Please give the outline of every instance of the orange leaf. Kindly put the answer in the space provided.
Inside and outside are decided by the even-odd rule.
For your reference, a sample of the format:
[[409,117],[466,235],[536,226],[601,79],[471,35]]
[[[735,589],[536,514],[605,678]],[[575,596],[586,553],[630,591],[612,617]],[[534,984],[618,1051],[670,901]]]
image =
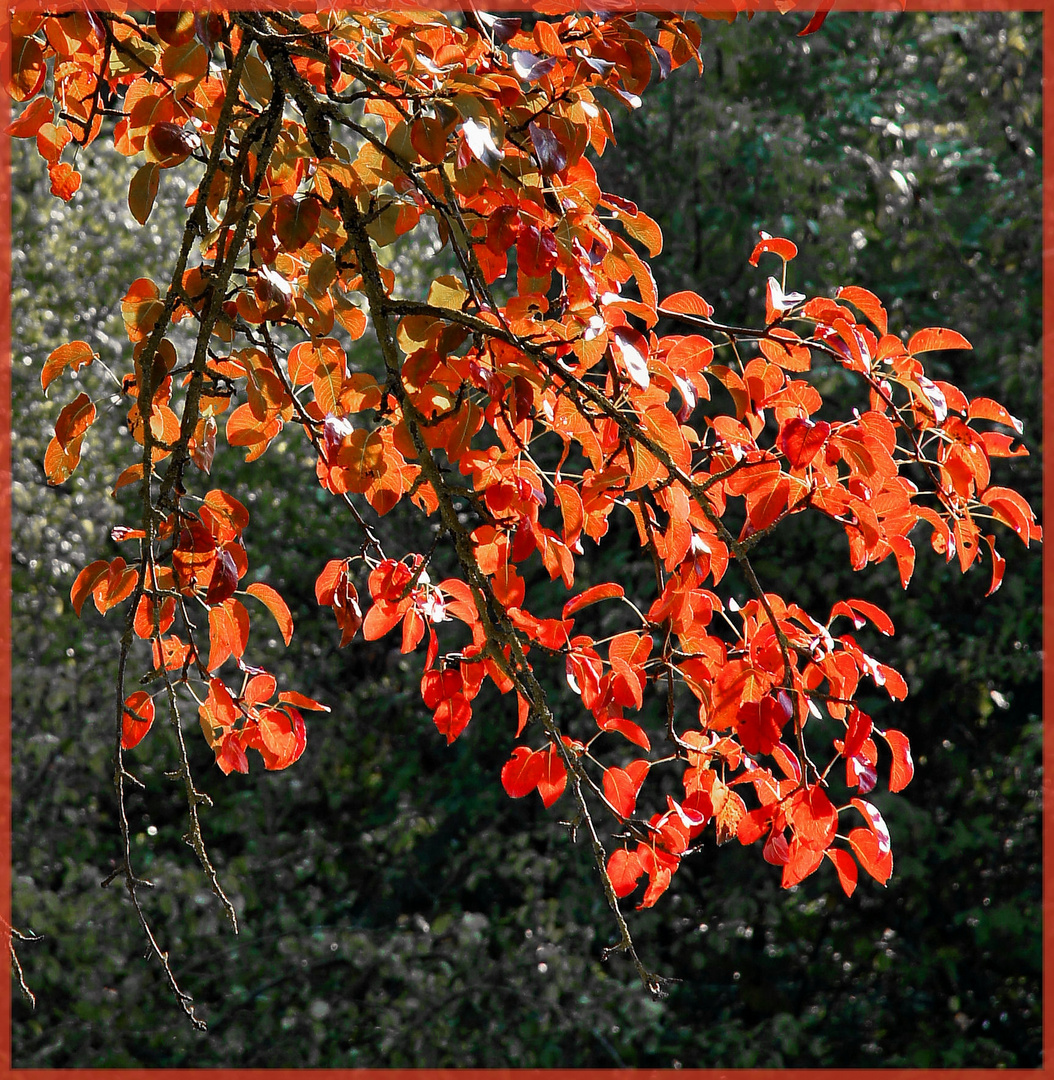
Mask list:
[[131,594],[138,580],[138,570],[127,566],[123,558],[118,557],[109,564],[107,575],[97,581],[92,592],[97,609],[103,614],[111,608],[120,603]]
[[65,161],[49,166],[50,189],[53,194],[68,203],[81,185],[81,174]]
[[35,96],[42,87],[47,73],[44,49],[40,42],[31,37],[16,37],[11,41],[12,62],[10,79],[7,89],[15,101],[23,101]]
[[766,234],[762,233],[762,239],[755,247],[749,259],[750,265],[758,266],[761,255],[765,253],[775,253],[786,262],[795,257],[798,251],[797,246],[791,241],[785,238],[771,237]]
[[249,585],[246,590],[248,594],[253,596],[262,602],[273,615],[279,627],[286,645],[290,642],[293,631],[293,622],[289,608],[279,593],[274,588],[264,583],[258,582]]
[[249,523],[249,513],[241,502],[220,489],[213,489],[205,494],[200,514],[202,521],[217,542],[222,543],[237,538]]
[[151,726],[155,715],[154,702],[147,691],[136,691],[125,699],[122,717],[122,730],[121,745],[123,749],[132,749],[145,737]]
[[72,474],[79,463],[82,439],[74,439],[65,449],[56,438],[51,438],[45,453],[44,470],[49,485],[58,485],[65,482]]
[[278,695],[278,701],[284,703],[288,703],[302,709],[306,709],[316,711],[331,712],[330,707],[323,704],[296,691],[285,691]]
[[570,600],[564,606],[561,618],[567,619],[585,607],[609,598],[620,598],[625,596],[625,590],[622,586],[615,583],[605,583],[591,587]]
[[960,334],[955,331],[944,328],[935,327],[922,329],[913,334],[907,345],[908,353],[913,355],[919,352],[953,349],[972,349],[972,345]]
[[158,288],[154,282],[147,278],[140,278],[133,282],[122,301],[122,315],[129,338],[133,343],[145,340],[153,329],[163,309]]
[[48,162],[49,166],[57,163],[65,146],[69,144],[72,137],[68,127],[64,124],[59,127],[49,122],[41,125],[36,134],[36,140],[38,151],[43,158]]
[[41,374],[42,391],[46,392],[51,382],[68,366],[74,371],[90,364],[98,356],[87,342],[78,340],[63,345],[52,351],[45,362]]
[[344,365],[342,361],[324,361],[316,366],[312,380],[313,392],[319,408],[323,414],[336,413],[339,408],[339,398],[344,380]]
[[722,844],[736,837],[739,822],[746,813],[746,806],[742,799],[736,792],[728,791],[724,800],[715,813],[715,825],[718,844]]
[[210,649],[206,664],[207,671],[213,672],[219,669],[232,654],[232,638],[234,630],[230,613],[222,604],[211,608],[208,613],[209,629],[209,643]]
[[86,598],[91,595],[97,583],[109,573],[109,563],[104,560],[96,560],[83,569],[79,574],[71,589],[71,602],[76,613],[79,617]]
[[712,316],[714,310],[712,306],[700,296],[694,292],[685,290],[671,295],[659,306],[659,314],[684,314],[697,316],[708,319]]
[[74,441],[80,439],[95,420],[96,412],[94,404],[85,393],[81,394],[61,410],[55,425],[55,437],[62,449],[67,450]]
[[618,212],[618,219],[627,233],[648,248],[649,257],[653,258],[661,252],[663,247],[663,239],[660,227],[654,220],[642,211],[638,211],[636,215],[632,215],[622,212]]
[[10,126],[8,130],[11,135],[21,138],[30,138],[36,135],[41,125],[51,121],[54,113],[54,108],[51,99],[46,97],[40,97],[33,100],[30,104]]
[[847,300],[860,310],[872,323],[881,335],[885,335],[887,331],[887,313],[879,298],[869,291],[863,288],[855,286],[848,286],[840,289],[837,295],[839,300]]

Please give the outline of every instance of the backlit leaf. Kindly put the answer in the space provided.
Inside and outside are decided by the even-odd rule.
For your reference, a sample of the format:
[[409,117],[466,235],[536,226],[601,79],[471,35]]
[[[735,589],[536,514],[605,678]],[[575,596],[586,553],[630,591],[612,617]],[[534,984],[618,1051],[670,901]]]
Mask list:
[[546,755],[544,751],[533,752],[528,747],[518,746],[513,750],[513,755],[503,767],[501,773],[501,779],[503,786],[511,798],[524,798],[536,788],[542,777]]
[[49,385],[67,366],[73,371],[77,371],[91,363],[98,356],[87,342],[78,340],[60,346],[49,354],[41,372],[41,382],[42,390],[47,391]]
[[887,742],[892,752],[892,765],[890,779],[889,790],[894,793],[904,789],[912,778],[915,771],[908,738],[900,731],[893,729],[888,729],[883,732],[877,731]]
[[972,345],[960,334],[952,330],[938,327],[921,329],[911,336],[907,345],[907,352],[913,355],[920,352],[951,349],[972,349]]
[[640,877],[644,871],[637,853],[620,848],[612,852],[607,863],[607,871],[616,895],[620,898],[627,896],[635,890]]
[[125,699],[122,717],[122,728],[121,745],[122,749],[130,749],[136,746],[147,734],[153,722],[155,714],[154,704],[150,694],[145,691],[136,691]]
[[246,592],[262,602],[274,616],[286,645],[290,642],[293,631],[293,620],[288,607],[282,597],[273,587],[261,582],[256,582],[247,587]]

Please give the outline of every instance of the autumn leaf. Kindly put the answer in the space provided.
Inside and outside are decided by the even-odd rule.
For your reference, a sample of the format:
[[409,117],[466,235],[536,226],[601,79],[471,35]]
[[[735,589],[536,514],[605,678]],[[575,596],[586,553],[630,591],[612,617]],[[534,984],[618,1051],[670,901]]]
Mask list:
[[153,700],[147,691],[136,691],[125,699],[122,717],[122,728],[121,745],[122,749],[130,749],[138,745],[148,732],[153,722],[155,713]]
[[545,752],[541,751],[535,752],[524,746],[518,746],[513,750],[513,755],[503,767],[501,773],[502,785],[511,798],[522,798],[534,791],[541,779],[545,765]]
[[293,620],[288,607],[278,592],[270,586],[260,581],[247,586],[246,592],[262,602],[274,616],[286,645],[290,642],[293,631]]

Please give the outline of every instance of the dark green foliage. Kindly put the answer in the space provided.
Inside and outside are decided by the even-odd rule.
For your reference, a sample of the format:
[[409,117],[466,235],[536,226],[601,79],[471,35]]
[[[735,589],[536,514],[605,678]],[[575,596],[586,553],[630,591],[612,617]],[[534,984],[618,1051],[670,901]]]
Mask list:
[[[243,926],[234,938],[184,843],[184,803],[170,779],[172,736],[160,723],[129,758],[147,790],[129,797],[138,871],[157,884],[143,899],[158,936],[212,1031],[191,1030],[143,953],[139,927],[117,888],[99,889],[119,844],[111,782],[113,687],[120,613],[74,619],[67,596],[79,566],[120,552],[108,536],[122,502],[109,499],[119,405],[94,426],[79,473],[59,491],[45,488],[40,462],[58,407],[71,396],[68,374],[41,401],[39,365],[58,341],[86,337],[106,361],[126,349],[119,300],[129,281],[164,265],[184,197],[167,174],[148,234],[134,227],[124,203],[125,163],[84,154],[85,186],[68,209],[49,199],[38,165],[14,145],[14,925],[45,935],[20,951],[37,1010],[15,997],[14,1060],[17,1067],[506,1066],[1038,1066],[1040,1050],[1040,559],[1002,530],[1007,580],[987,601],[984,572],[965,577],[927,550],[905,595],[890,562],[853,578],[841,533],[788,523],[755,560],[759,576],[822,617],[833,595],[859,595],[888,607],[899,632],[893,640],[861,632],[863,647],[905,673],[912,693],[896,710],[873,698],[874,721],[909,733],[918,769],[904,794],[876,799],[895,837],[896,869],[887,891],[866,880],[847,901],[828,866],[790,893],[778,889],[778,871],[733,843],[687,860],[658,908],[633,917],[639,952],[654,969],[677,980],[667,1000],[650,1002],[622,960],[599,961],[612,926],[588,860],[536,798],[512,803],[497,782],[516,724],[509,699],[481,700],[467,734],[447,749],[419,702],[419,667],[387,639],[338,651],[332,615],[315,607],[313,580],[327,559],[353,553],[353,528],[328,497],[290,498],[302,481],[304,452],[292,427],[249,493],[236,450],[217,454],[216,481],[248,503],[251,578],[266,577],[291,603],[297,631],[289,651],[254,629],[249,656],[335,708],[309,717],[308,753],[288,772],[222,778],[188,716],[192,765],[215,805],[202,813],[206,843]],[[634,199],[662,225],[668,246],[655,265],[661,293],[692,287],[731,320],[758,316],[765,275],[746,264],[758,227],[800,244],[787,286],[830,293],[840,284],[864,284],[888,301],[893,329],[945,324],[967,335],[976,350],[946,378],[1004,401],[1022,419],[1032,456],[996,472],[1040,509],[1040,23],[1038,15],[832,15],[818,35],[798,40],[788,20],[703,25],[707,70],[700,81],[681,71],[650,94],[641,113],[616,117],[620,145],[601,162],[603,188]],[[621,581],[650,570],[626,559],[603,574]],[[402,528],[397,512],[379,524],[386,536]],[[104,376],[97,364],[82,376],[97,390]]]

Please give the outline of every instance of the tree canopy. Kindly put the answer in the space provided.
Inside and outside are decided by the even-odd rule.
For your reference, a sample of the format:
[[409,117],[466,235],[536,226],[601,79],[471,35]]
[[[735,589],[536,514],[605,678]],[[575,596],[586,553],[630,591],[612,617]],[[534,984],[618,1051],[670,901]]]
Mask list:
[[[143,224],[175,170],[195,167],[176,262],[127,288],[120,309],[133,354],[125,372],[78,338],[50,352],[40,378],[47,393],[70,374],[89,389],[61,408],[43,463],[49,483],[68,483],[102,401],[119,410],[138,457],[107,481],[128,497],[111,539],[137,553],[87,561],[72,587],[74,609],[127,606],[115,687],[115,783],[123,856],[114,867],[148,932],[124,801],[136,769],[129,761],[161,708],[188,804],[187,839],[232,923],[236,911],[212,865],[197,814],[204,801],[180,722],[189,705],[222,772],[247,772],[252,749],[268,770],[285,770],[305,753],[312,686],[280,685],[251,651],[249,633],[271,616],[289,645],[292,608],[260,569],[246,586],[258,457],[283,452],[297,427],[307,440],[313,484],[348,515],[341,545],[285,585],[333,609],[342,645],[399,631],[398,656],[425,649],[418,693],[447,744],[493,716],[514,748],[499,773],[507,795],[567,801],[571,832],[584,837],[623,951],[650,988],[661,984],[637,951],[618,900],[643,886],[640,909],[656,904],[687,857],[731,839],[759,845],[790,888],[828,862],[846,894],[857,886],[857,865],[884,884],[893,872],[890,836],[871,790],[902,790],[914,771],[906,735],[863,710],[861,678],[896,700],[906,694],[904,678],[857,643],[865,622],[890,635],[893,623],[877,603],[839,594],[811,612],[755,569],[800,517],[834,523],[855,570],[886,562],[906,589],[920,541],[964,571],[983,558],[997,590],[1004,565],[988,520],[1002,523],[1027,543],[1041,534],[1026,500],[992,477],[993,459],[1021,456],[1020,425],[998,402],[927,374],[918,355],[970,348],[962,334],[936,325],[897,336],[881,299],[863,284],[843,284],[833,296],[795,292],[796,243],[763,233],[746,262],[770,270],[753,320],[721,319],[695,288],[660,293],[646,258],[660,254],[663,232],[641,205],[604,189],[586,151],[602,152],[614,131],[603,100],[634,107],[650,82],[698,59],[699,25],[660,16],[642,28],[622,18],[450,19],[418,15],[333,16],[32,16],[16,26],[14,96],[27,102],[13,133],[36,139],[57,197],[72,199],[80,182],[65,147],[93,142],[111,118],[117,151],[144,160],[128,181],[128,209]],[[407,273],[403,253],[423,231],[441,272]],[[315,500],[304,478],[290,477],[284,498]],[[245,463],[211,487],[235,447],[245,448]],[[194,1017],[161,945],[150,939],[174,989]],[[637,550],[621,575],[605,553]],[[399,512],[400,532],[382,532],[381,521]]]

